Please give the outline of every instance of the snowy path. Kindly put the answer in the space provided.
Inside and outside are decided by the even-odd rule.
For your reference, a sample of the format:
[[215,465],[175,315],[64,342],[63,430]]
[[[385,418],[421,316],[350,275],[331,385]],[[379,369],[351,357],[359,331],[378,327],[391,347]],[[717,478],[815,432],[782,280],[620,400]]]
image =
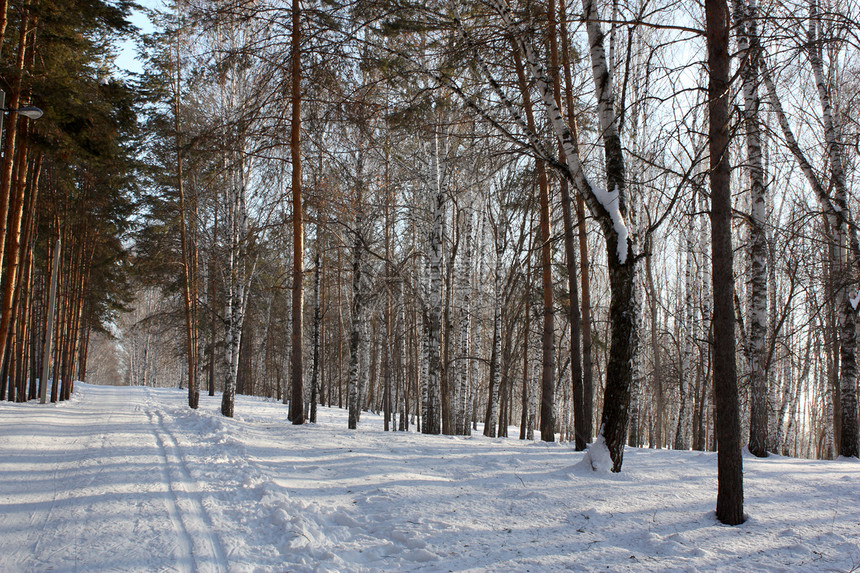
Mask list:
[[161,413],[148,401],[132,401],[128,393],[110,389],[95,392],[84,402],[78,397],[61,406],[11,405],[3,412],[0,442],[4,454],[0,463],[0,534],[7,565],[1,570],[42,571],[116,571],[175,570],[183,572],[225,571],[226,559],[199,499],[197,484],[190,478],[174,439],[163,423]]
[[201,397],[201,409],[190,412],[183,392],[163,389],[95,387],[82,384],[70,402],[58,405],[0,403],[0,572],[59,571],[296,572],[483,571],[847,571],[860,569],[860,462],[843,460],[821,462],[772,457],[762,461],[745,456],[746,506],[750,521],[736,528],[720,526],[713,517],[717,461],[712,453],[628,449],[621,475],[600,475],[576,467],[582,456],[565,444],[530,443],[512,439],[469,438],[381,432],[381,418],[365,413],[358,431],[347,431],[345,411],[322,408],[319,424],[294,427],[286,422],[284,405],[255,398],[237,396],[236,419],[221,418],[218,398]]
[[179,565],[181,571],[225,571],[226,558],[218,540],[212,533],[211,520],[202,505],[196,484],[191,478],[181,452],[174,437],[164,424],[163,414],[150,408],[147,412],[159,449],[159,456],[162,463],[162,482],[166,484],[171,494],[168,505],[171,522],[175,530],[179,533],[181,546]]

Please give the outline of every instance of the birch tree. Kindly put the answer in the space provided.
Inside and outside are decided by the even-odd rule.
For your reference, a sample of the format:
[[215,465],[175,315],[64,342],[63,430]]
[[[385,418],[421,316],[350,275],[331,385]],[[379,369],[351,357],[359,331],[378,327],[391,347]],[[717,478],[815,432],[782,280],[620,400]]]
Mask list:
[[768,376],[765,352],[765,341],[767,333],[767,297],[768,291],[766,222],[766,190],[762,157],[762,148],[759,120],[760,99],[758,94],[760,50],[758,35],[758,18],[756,0],[734,0],[734,24],[737,31],[737,41],[741,60],[740,66],[744,107],[743,112],[747,150],[746,167],[750,186],[749,251],[751,276],[749,282],[749,308],[747,340],[751,411],[749,445],[750,452],[759,457],[767,456],[768,431]]
[[841,433],[839,443],[839,454],[848,457],[860,457],[860,442],[858,422],[856,338],[856,318],[859,296],[848,294],[849,285],[857,289],[856,270],[847,265],[849,240],[852,242],[852,259],[858,255],[856,231],[849,225],[848,192],[839,131],[834,118],[832,100],[828,82],[825,77],[822,50],[821,24],[817,0],[811,0],[809,4],[809,19],[807,53],[812,69],[822,113],[827,158],[829,162],[831,181],[834,190],[833,207],[842,216],[836,217],[835,246],[831,254],[834,275],[836,279],[835,306],[838,316],[840,372],[839,386],[841,403]]
[[443,156],[445,155],[444,137],[434,133],[432,185],[434,185],[432,207],[432,221],[429,238],[429,286],[427,338],[428,352],[427,395],[422,430],[426,434],[441,434],[440,389],[441,365],[443,284],[442,279],[442,252],[445,230],[446,192],[443,184],[444,176]]
[[604,37],[596,4],[591,0],[583,0],[583,15],[586,25],[599,122],[604,153],[606,189],[599,187],[586,176],[570,126],[564,122],[559,105],[553,94],[552,83],[539,59],[523,26],[515,21],[514,16],[505,0],[494,0],[491,4],[500,16],[506,29],[515,39],[517,47],[524,56],[530,76],[536,82],[545,112],[551,123],[555,137],[562,143],[567,163],[561,164],[551,158],[539,142],[535,143],[538,151],[560,169],[562,174],[572,182],[584,197],[591,212],[601,227],[606,245],[611,297],[610,308],[611,340],[606,375],[606,387],[598,441],[605,444],[612,460],[612,471],[621,471],[624,446],[626,441],[632,370],[636,305],[634,299],[634,281],[635,259],[626,223],[627,203],[625,164],[617,122],[613,78],[608,67],[604,47]]

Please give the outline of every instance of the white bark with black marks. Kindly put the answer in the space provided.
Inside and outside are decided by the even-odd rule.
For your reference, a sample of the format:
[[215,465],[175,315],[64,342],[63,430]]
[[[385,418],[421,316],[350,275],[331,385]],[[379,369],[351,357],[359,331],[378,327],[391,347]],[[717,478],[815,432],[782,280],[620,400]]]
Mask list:
[[443,283],[442,278],[442,253],[445,228],[446,195],[443,183],[444,168],[443,163],[444,147],[437,133],[434,140],[433,164],[434,198],[432,205],[433,220],[429,238],[429,272],[428,327],[428,372],[426,388],[427,392],[425,415],[422,426],[422,432],[426,434],[441,434],[441,363]]
[[837,219],[836,236],[837,241],[833,261],[833,271],[836,284],[835,301],[838,325],[840,352],[840,366],[839,383],[841,414],[841,433],[839,443],[839,455],[847,457],[860,457],[860,439],[858,423],[856,338],[857,306],[858,297],[849,293],[849,288],[857,290],[856,272],[848,262],[848,244],[851,239],[849,228],[848,193],[840,139],[834,116],[829,85],[826,80],[821,47],[823,39],[820,33],[820,19],[817,8],[817,0],[811,0],[807,49],[822,110],[826,148],[834,194],[834,208],[843,215]]
[[734,0],[734,21],[737,32],[737,41],[741,59],[740,68],[744,106],[743,111],[747,150],[746,169],[748,175],[750,212],[748,230],[750,273],[748,294],[749,304],[747,339],[747,363],[749,370],[750,402],[750,427],[749,446],[750,452],[759,457],[767,456],[768,420],[768,376],[766,360],[767,310],[767,291],[766,190],[762,157],[759,111],[760,103],[758,92],[760,51],[757,26],[756,0]]
[[455,434],[460,435],[466,435],[470,426],[467,414],[467,405],[470,401],[469,380],[470,367],[471,297],[472,257],[472,192],[471,185],[467,184],[465,203],[463,210],[464,223],[463,230],[465,237],[465,246],[459,272],[457,276],[458,290],[458,298],[460,302],[458,344],[458,353],[459,363],[456,369],[458,376],[455,398],[454,410],[455,420]]
[[562,116],[544,67],[540,62],[525,31],[515,23],[513,15],[505,0],[492,0],[491,4],[501,17],[504,25],[526,58],[529,72],[536,84],[555,135],[564,149],[567,163],[561,173],[572,181],[583,195],[592,213],[600,225],[606,241],[611,293],[610,312],[611,330],[610,356],[607,366],[607,380],[602,419],[602,431],[613,461],[613,471],[620,471],[623,459],[623,449],[626,441],[636,318],[636,308],[634,287],[634,260],[630,253],[631,241],[625,220],[627,210],[624,160],[617,127],[612,79],[606,64],[601,27],[595,4],[592,0],[582,0],[589,41],[595,90],[604,149],[607,189],[601,189],[591,183],[585,175],[578,151],[568,126]]

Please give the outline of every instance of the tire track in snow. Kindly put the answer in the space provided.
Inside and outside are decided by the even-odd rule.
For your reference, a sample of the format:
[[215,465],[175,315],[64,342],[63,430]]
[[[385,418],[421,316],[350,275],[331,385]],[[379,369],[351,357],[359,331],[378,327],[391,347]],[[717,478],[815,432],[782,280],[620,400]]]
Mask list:
[[179,536],[179,544],[181,553],[178,565],[181,571],[211,571],[222,572],[226,570],[226,557],[220,543],[212,533],[212,524],[193,485],[193,481],[180,454],[177,441],[166,427],[161,412],[148,410],[147,414],[153,426],[153,433],[156,439],[163,462],[162,472],[170,494],[168,509],[169,516]]

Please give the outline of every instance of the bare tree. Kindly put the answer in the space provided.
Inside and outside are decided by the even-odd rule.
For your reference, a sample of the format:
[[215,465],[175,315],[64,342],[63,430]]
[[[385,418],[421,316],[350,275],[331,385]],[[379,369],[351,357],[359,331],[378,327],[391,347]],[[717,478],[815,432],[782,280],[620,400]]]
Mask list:
[[731,200],[729,150],[729,95],[730,91],[729,12],[726,0],[706,0],[705,7],[709,78],[708,92],[710,169],[712,262],[713,266],[714,388],[716,403],[716,425],[718,452],[718,487],[716,516],[723,524],[736,525],[744,522],[743,505],[743,480],[736,372],[733,296],[733,254],[731,232]]

